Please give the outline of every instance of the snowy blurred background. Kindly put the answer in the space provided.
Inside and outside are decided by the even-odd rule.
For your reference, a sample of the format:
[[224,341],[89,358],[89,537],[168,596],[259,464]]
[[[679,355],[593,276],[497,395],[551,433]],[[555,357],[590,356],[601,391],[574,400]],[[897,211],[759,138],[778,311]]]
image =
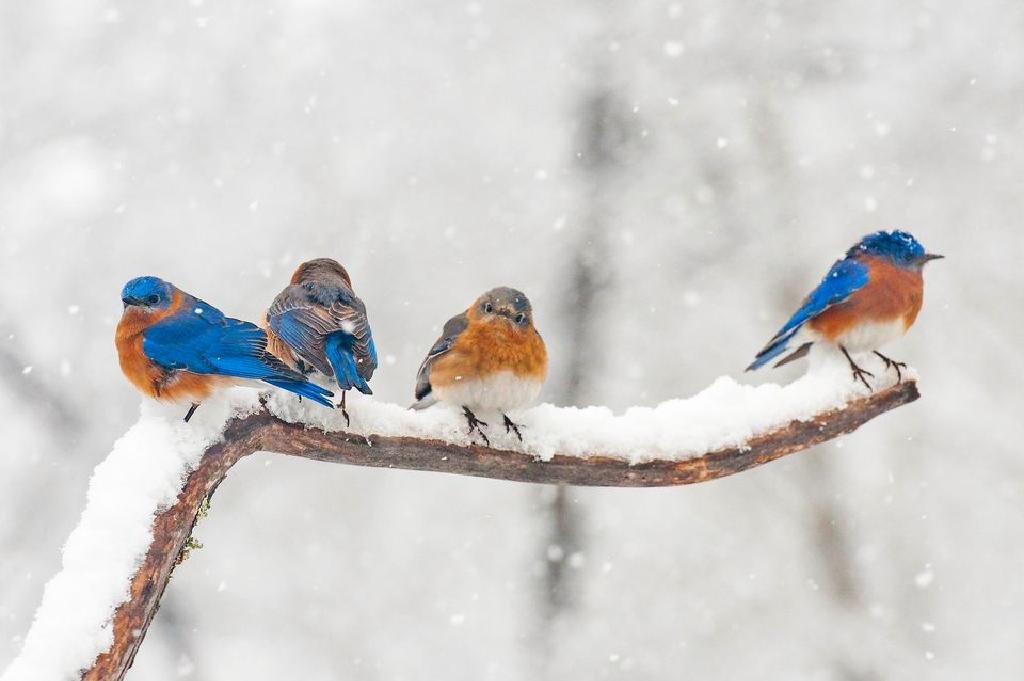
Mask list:
[[[677,679],[1020,679],[1024,673],[1024,481],[1022,402],[1024,150],[1024,5],[1014,0],[655,1],[394,0],[186,1],[4,0],[0,2],[0,648],[0,669],[15,655],[83,502],[89,473],[137,416],[139,398],[118,372],[112,341],[122,282],[141,273],[159,274],[238,317],[256,319],[302,258],[331,255],[346,263],[368,308],[383,361],[372,385],[381,400],[409,402],[417,365],[445,320],[490,286],[509,283],[530,294],[554,361],[545,401],[627,407],[695,393],[722,373],[737,376],[841,251],[869,230],[901,226],[947,258],[928,270],[925,309],[909,337],[890,351],[921,371],[923,399],[829,445],[726,480],[681,489],[568,491],[431,474],[358,469],[269,456],[252,457],[233,472],[197,533],[205,547],[179,569],[130,678],[364,680]],[[791,381],[804,366],[742,379]]]

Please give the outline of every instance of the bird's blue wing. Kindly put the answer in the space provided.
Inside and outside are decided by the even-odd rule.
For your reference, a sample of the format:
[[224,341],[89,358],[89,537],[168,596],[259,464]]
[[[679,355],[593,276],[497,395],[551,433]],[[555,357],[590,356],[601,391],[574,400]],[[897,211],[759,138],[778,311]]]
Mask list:
[[355,387],[364,392],[370,391],[367,382],[377,367],[377,357],[364,303],[345,287],[291,285],[276,298],[267,315],[269,327],[300,356],[323,374],[335,377],[343,390]]
[[325,327],[310,311],[304,308],[299,308],[282,311],[271,308],[267,318],[270,329],[280,337],[295,353],[321,373],[327,376],[333,376],[333,371],[324,349]]
[[787,350],[789,343],[804,324],[832,306],[844,301],[856,291],[868,283],[869,275],[868,267],[854,258],[846,258],[835,263],[820,283],[803,302],[801,306],[758,354],[748,370],[759,368]]
[[167,369],[180,369],[202,374],[218,374],[246,378],[259,379],[274,373],[278,368],[267,358],[273,358],[266,352],[266,336],[262,330],[250,323],[227,319],[221,324],[211,323],[201,315],[185,313],[173,315],[151,326],[143,334],[143,351],[153,361]]
[[149,327],[143,334],[143,352],[155,363],[167,369],[259,380],[306,397],[324,406],[333,407],[329,399],[333,393],[306,380],[304,376],[290,368],[267,351],[267,337],[263,330],[251,323],[225,317],[220,311],[199,300],[192,300],[180,311]]
[[777,335],[781,335],[795,329],[833,305],[844,301],[856,291],[868,283],[869,275],[868,267],[855,259],[848,258],[836,262],[818,285],[805,300],[802,305],[787,322]]

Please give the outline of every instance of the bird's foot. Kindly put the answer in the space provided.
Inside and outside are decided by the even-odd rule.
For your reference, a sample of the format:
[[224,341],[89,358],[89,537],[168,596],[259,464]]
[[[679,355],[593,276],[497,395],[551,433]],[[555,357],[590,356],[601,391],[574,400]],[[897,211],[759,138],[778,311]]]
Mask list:
[[490,447],[490,443],[489,439],[483,430],[481,426],[488,428],[489,424],[478,419],[474,413],[469,408],[464,406],[463,409],[469,427],[468,434],[471,435],[475,432],[479,434],[483,441],[486,447]]
[[873,387],[867,382],[866,375],[874,378],[874,374],[864,369],[856,364],[844,346],[840,346],[840,348],[847,359],[851,369],[853,377],[855,381],[859,380],[871,391],[873,392]]
[[888,357],[877,351],[873,353],[880,358],[884,363],[886,369],[893,368],[897,374],[897,385],[902,383],[902,374],[901,369],[906,369],[908,365],[904,362],[898,361]]
[[183,422],[188,423],[200,405],[199,403],[192,403],[192,404],[185,417]]
[[350,427],[351,421],[349,414],[346,407],[346,401],[347,391],[342,391],[342,398],[340,404],[336,407],[340,409],[342,414],[346,421],[346,427]]
[[503,414],[504,424],[507,434],[514,432],[519,441],[523,443],[523,438],[520,430],[520,426],[511,420],[508,416]]

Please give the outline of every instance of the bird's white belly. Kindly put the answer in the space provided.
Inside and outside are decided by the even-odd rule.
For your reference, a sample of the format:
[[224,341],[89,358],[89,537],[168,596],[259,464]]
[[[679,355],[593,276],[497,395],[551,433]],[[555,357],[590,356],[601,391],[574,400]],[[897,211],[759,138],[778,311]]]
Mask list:
[[438,386],[433,387],[433,394],[441,401],[458,406],[465,406],[471,409],[504,411],[525,408],[537,400],[542,387],[542,381],[520,377],[509,371],[502,371],[481,379],[458,379],[450,385],[444,387]]
[[852,352],[866,352],[875,350],[887,343],[905,335],[906,329],[902,319],[897,319],[890,322],[866,322],[853,326],[838,337],[837,342]]

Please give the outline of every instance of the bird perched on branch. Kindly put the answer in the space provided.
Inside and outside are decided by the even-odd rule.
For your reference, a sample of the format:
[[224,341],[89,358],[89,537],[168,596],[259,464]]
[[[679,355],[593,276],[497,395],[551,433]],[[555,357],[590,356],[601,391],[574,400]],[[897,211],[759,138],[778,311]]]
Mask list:
[[819,285],[806,297],[801,306],[759,353],[746,371],[757,369],[787,352],[774,366],[778,367],[806,355],[815,341],[837,345],[848,361],[854,378],[870,389],[866,376],[875,376],[856,364],[850,353],[872,352],[884,362],[885,368],[895,368],[898,383],[902,380],[901,369],[907,365],[889,358],[877,350],[882,345],[905,334],[917,317],[923,302],[923,268],[926,263],[944,256],[927,253],[922,245],[908,232],[898,231],[878,231],[868,235],[848,250],[845,257],[834,264]]
[[354,388],[365,394],[373,394],[368,383],[379,363],[364,304],[354,293],[350,277],[345,268],[334,260],[325,258],[312,260],[301,264],[293,275],[288,286],[274,300],[266,315],[270,350],[291,366],[305,373],[315,370],[335,380],[342,392],[341,408],[348,424],[350,420],[345,404],[347,391]]
[[299,394],[325,406],[334,407],[329,399],[333,393],[308,381],[301,373],[290,368],[267,350],[267,337],[264,331],[254,324],[226,317],[220,310],[156,277],[148,276],[130,280],[122,290],[124,313],[116,329],[115,342],[122,371],[131,383],[144,394],[158,400],[192,402],[184,421],[189,421],[199,404],[218,388],[259,381]]
[[511,420],[507,412],[529,406],[538,397],[547,373],[547,354],[545,344],[533,324],[533,312],[528,297],[513,288],[500,287],[484,293],[464,312],[450,319],[420,367],[415,392],[414,409],[423,409],[439,401],[461,407],[469,425],[469,433],[477,432],[489,447],[490,441],[482,429],[489,424],[477,418],[474,410],[500,411],[507,434],[512,431],[522,441],[519,425]]

